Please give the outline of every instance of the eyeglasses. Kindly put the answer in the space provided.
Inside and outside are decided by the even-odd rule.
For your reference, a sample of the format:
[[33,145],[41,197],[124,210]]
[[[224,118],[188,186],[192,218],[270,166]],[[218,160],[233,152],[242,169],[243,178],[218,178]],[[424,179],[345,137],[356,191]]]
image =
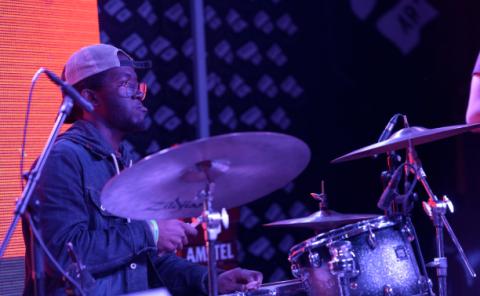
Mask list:
[[145,99],[147,91],[147,84],[144,82],[139,83],[128,81],[124,81],[119,85],[118,90],[118,94],[121,96],[126,97],[130,97],[134,96],[141,101]]

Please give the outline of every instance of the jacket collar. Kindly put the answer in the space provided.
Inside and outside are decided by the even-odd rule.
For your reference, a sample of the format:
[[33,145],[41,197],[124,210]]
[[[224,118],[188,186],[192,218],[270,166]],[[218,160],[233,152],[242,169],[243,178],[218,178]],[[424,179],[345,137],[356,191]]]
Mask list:
[[124,142],[120,143],[120,149],[119,147],[120,155],[118,155],[104,138],[98,129],[91,123],[87,121],[83,120],[77,120],[66,132],[59,136],[58,140],[64,139],[69,140],[83,146],[85,148],[98,157],[103,159],[109,157],[113,154],[126,165],[131,158],[127,150]]

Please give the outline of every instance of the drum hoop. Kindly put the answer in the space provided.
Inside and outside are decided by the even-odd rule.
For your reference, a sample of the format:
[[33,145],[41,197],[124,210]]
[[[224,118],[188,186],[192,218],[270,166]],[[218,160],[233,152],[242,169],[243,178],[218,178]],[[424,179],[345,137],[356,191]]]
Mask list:
[[370,230],[377,230],[393,226],[399,223],[398,219],[394,220],[384,216],[374,218],[365,220],[355,223],[346,225],[339,228],[333,229],[327,232],[319,234],[299,244],[293,246],[290,250],[290,254],[288,259],[292,264],[307,251],[314,249],[327,243],[332,241],[348,239],[349,238],[360,234]]

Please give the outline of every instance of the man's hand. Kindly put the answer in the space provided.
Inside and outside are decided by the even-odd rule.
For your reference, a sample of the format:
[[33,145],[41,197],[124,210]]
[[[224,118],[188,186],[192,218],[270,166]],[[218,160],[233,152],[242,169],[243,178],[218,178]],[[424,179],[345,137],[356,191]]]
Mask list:
[[259,288],[263,280],[263,276],[261,272],[256,271],[238,268],[237,268],[221,273],[218,277],[218,292],[223,294],[238,291],[244,291],[255,290]]
[[173,219],[169,220],[157,220],[159,233],[157,244],[158,252],[160,255],[166,252],[170,252],[182,249],[184,245],[188,244],[188,237],[192,237],[197,235],[197,230],[190,225],[179,220]]

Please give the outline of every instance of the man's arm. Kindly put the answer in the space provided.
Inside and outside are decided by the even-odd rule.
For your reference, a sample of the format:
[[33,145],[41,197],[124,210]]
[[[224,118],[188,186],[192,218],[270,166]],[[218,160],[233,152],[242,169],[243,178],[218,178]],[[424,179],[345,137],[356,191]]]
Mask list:
[[472,77],[470,89],[469,100],[466,115],[466,122],[469,123],[479,123],[480,121],[480,78],[479,74],[473,74]]
[[[160,278],[172,294],[177,295],[196,295],[200,292],[203,296],[208,294],[208,272],[207,267],[192,263],[171,253],[167,254],[153,259],[155,270]],[[258,289],[262,283],[263,279],[263,275],[257,271],[239,268],[235,268],[231,270],[219,272],[217,279],[218,291],[221,294],[243,291],[242,292]]]
[[163,283],[173,295],[183,295],[187,296],[196,295],[208,295],[208,272],[207,267],[187,261],[189,260],[178,257],[173,253],[165,253],[164,255],[151,257],[156,273]]
[[[100,194],[99,192],[84,190],[82,166],[78,154],[78,148],[67,142],[64,142],[55,146],[45,166],[44,172],[40,179],[38,189],[36,193],[40,199],[40,206],[39,213],[42,235],[52,253],[63,266],[67,265],[69,261],[66,250],[66,242],[72,242],[82,261],[92,273],[104,272],[127,263],[143,251],[156,248],[148,225],[140,221],[134,221],[130,223],[126,223],[125,219],[111,217],[104,220],[103,216],[108,214],[96,211],[88,200],[95,197],[90,195]],[[103,223],[109,224],[95,229],[96,225]]]

